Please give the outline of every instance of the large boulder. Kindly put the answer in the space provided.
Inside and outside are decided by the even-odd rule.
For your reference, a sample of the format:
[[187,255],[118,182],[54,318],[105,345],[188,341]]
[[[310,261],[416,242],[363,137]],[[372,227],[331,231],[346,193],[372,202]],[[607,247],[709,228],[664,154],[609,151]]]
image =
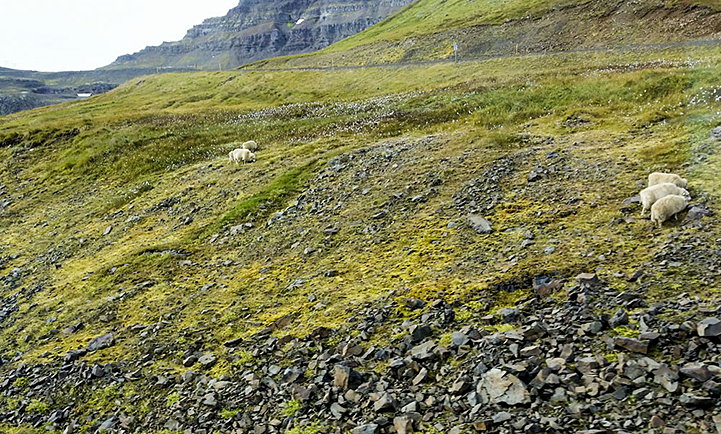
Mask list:
[[515,376],[500,369],[494,368],[487,372],[477,386],[477,391],[481,396],[482,402],[496,404],[504,403],[510,405],[526,404],[531,402],[530,395],[524,383]]

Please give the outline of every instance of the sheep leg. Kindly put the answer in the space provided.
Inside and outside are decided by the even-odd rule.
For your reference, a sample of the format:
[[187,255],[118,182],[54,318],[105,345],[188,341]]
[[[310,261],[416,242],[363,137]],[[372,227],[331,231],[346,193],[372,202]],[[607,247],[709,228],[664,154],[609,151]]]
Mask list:
[[644,216],[646,210],[645,205],[642,209],[641,213],[641,217],[645,217]]

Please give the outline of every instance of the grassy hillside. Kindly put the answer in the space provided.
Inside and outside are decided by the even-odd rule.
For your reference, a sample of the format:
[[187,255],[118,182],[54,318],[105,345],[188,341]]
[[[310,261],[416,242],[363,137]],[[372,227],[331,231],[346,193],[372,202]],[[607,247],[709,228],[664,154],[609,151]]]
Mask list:
[[[669,170],[688,177],[694,202],[718,213],[721,161],[708,132],[721,123],[721,50],[702,46],[679,50],[555,54],[452,64],[325,71],[249,71],[159,75],[133,79],[113,91],[89,99],[0,117],[0,269],[3,309],[0,318],[0,355],[8,381],[0,394],[1,419],[28,427],[16,432],[64,428],[65,422],[47,421],[52,411],[69,407],[80,428],[93,433],[110,414],[132,415],[127,432],[159,432],[189,402],[179,389],[158,387],[159,377],[177,378],[189,368],[215,379],[238,379],[251,371],[267,373],[272,362],[285,368],[356,342],[365,350],[400,344],[404,336],[403,320],[420,321],[425,310],[408,311],[406,298],[443,299],[456,310],[453,327],[482,324],[489,332],[510,330],[507,324],[488,325],[483,319],[505,307],[522,306],[534,297],[533,278],[551,275],[571,282],[578,273],[595,272],[615,292],[642,293],[648,305],[685,293],[710,303],[718,299],[720,227],[715,216],[694,222],[672,220],[659,229],[639,217],[639,206],[621,203],[638,192],[651,170]],[[329,415],[282,392],[270,408],[231,405],[232,397],[196,416],[182,412],[190,425],[226,432],[244,416],[295,420],[296,432],[331,432]],[[114,345],[82,356],[82,366],[102,365],[122,378],[63,383],[39,393],[34,375],[54,375],[66,355],[105,333],[114,333]],[[259,142],[258,163],[237,167],[227,162],[227,153],[247,138]],[[391,320],[363,335],[355,327],[373,309],[386,309]],[[486,216],[494,232],[480,236],[465,223],[470,214]],[[216,364],[183,363],[197,351],[217,355]],[[362,368],[382,376],[390,372],[389,361],[372,361]],[[311,344],[302,339],[322,327],[332,329],[331,337]],[[564,288],[546,302],[561,310],[569,294]],[[633,325],[609,330],[610,336],[639,335]],[[311,380],[325,367],[303,363],[304,378]],[[284,343],[265,354],[258,345],[272,337]],[[588,305],[588,315],[614,314],[607,306]],[[537,11],[545,10],[547,2],[516,2]],[[664,321],[685,321],[681,311],[663,314]],[[490,12],[477,20],[503,21],[508,16]],[[452,329],[433,331],[447,345]],[[422,4],[418,2],[384,25],[395,22]],[[441,410],[433,421],[454,420]],[[469,360],[456,353],[455,368]],[[504,9],[512,17],[530,10]],[[241,338],[237,349],[223,342]],[[694,245],[694,255],[676,253]],[[627,278],[642,269],[642,280]]]
[[318,52],[257,62],[256,66],[273,67],[301,67],[369,64],[436,60],[453,58],[453,43],[459,46],[459,59],[474,59],[492,56],[542,52],[605,48],[639,44],[666,43],[704,38],[718,39],[721,34],[721,7],[718,2],[703,0],[643,0],[634,2],[589,0],[512,0],[508,1],[488,0],[418,0],[400,10],[381,23]]

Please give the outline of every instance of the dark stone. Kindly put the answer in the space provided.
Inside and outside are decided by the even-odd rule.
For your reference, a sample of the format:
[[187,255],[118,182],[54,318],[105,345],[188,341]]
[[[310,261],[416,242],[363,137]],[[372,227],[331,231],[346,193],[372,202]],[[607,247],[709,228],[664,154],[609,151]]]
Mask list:
[[224,342],[224,346],[230,348],[239,346],[243,341],[243,338],[239,338],[232,339]]
[[648,343],[636,339],[625,337],[617,337],[615,341],[616,345],[630,351],[643,354],[647,354],[648,348]]
[[87,350],[83,349],[78,349],[80,350],[72,350],[67,353],[63,356],[63,361],[67,363],[68,362],[72,362],[79,359],[81,357],[87,353]]
[[679,372],[684,375],[692,378],[700,382],[704,382],[714,377],[714,376],[706,365],[699,363],[690,363],[685,365],[681,368]]
[[517,321],[518,317],[518,310],[514,308],[502,308],[497,311],[497,315],[501,317],[501,320],[505,323],[513,323]]
[[362,376],[357,372],[351,368],[347,366],[343,365],[335,365],[334,370],[334,386],[339,387],[346,389],[353,389],[359,385],[362,381]]
[[619,308],[612,317],[609,321],[610,327],[614,328],[625,325],[629,324],[629,318],[627,312],[623,308]]
[[419,326],[412,326],[410,330],[411,336],[411,342],[414,343],[420,342],[426,338],[432,335],[432,329],[427,325],[421,325]]
[[721,321],[717,318],[713,317],[709,317],[699,322],[697,326],[697,331],[699,336],[704,337],[715,337],[721,335]]
[[405,304],[407,308],[411,309],[411,310],[424,308],[423,307],[427,304],[422,300],[414,298],[406,298]]

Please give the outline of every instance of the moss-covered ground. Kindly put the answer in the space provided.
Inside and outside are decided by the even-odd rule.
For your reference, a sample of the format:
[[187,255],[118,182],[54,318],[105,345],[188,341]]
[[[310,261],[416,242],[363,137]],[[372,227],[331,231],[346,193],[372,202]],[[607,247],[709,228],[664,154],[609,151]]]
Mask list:
[[[670,221],[660,230],[638,216],[641,209],[621,202],[637,193],[649,172],[662,169],[687,176],[695,201],[719,212],[718,142],[708,142],[709,131],[721,122],[721,51],[698,47],[690,49],[613,53],[560,54],[440,65],[327,71],[266,72],[254,71],[162,75],[133,80],[114,91],[79,102],[0,117],[0,276],[21,276],[0,283],[5,305],[17,310],[0,324],[0,346],[6,369],[24,363],[51,363],[106,331],[115,333],[116,345],[84,357],[89,363],[134,360],[153,353],[152,370],[182,373],[182,353],[199,333],[207,337],[204,349],[222,356],[211,375],[233,374],[252,355],[236,351],[232,357],[221,343],[230,338],[248,337],[288,314],[293,319],[274,334],[304,336],[319,326],[347,328],[356,307],[382,300],[443,298],[459,306],[459,316],[470,322],[531,297],[531,279],[537,275],[556,275],[571,282],[578,272],[595,272],[615,290],[640,290],[651,303],[685,292],[708,300],[719,296],[718,270],[707,268],[721,238],[716,217],[704,219],[702,227]],[[118,409],[136,392],[130,383],[115,391],[74,391],[91,412]],[[262,146],[256,163],[238,167],[226,161],[232,142],[253,138]],[[464,222],[471,212],[485,215],[495,228],[492,234],[477,235]],[[539,166],[549,171],[547,176],[529,183],[529,174]],[[395,335],[391,326],[373,339],[390,342]],[[642,280],[631,283],[624,277],[644,268]],[[695,245],[696,255],[678,253],[684,245]],[[145,397],[133,400],[136,410],[150,404]],[[62,331],[80,322],[84,326],[71,334]],[[170,406],[170,396],[153,398]],[[414,314],[398,310],[399,319]]]

